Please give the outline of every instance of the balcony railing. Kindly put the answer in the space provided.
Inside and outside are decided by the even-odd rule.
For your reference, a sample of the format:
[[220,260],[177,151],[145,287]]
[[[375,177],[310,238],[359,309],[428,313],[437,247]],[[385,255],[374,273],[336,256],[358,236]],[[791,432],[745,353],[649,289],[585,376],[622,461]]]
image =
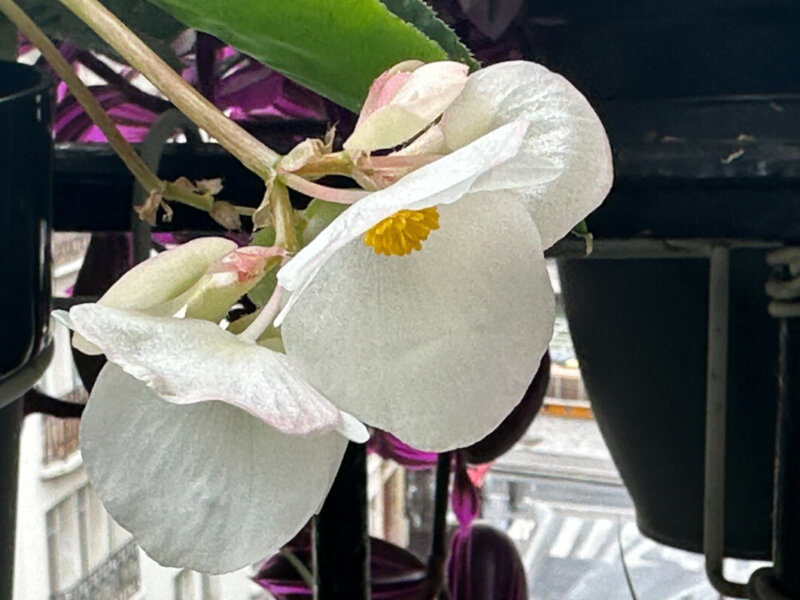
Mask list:
[[50,600],[129,600],[140,588],[139,549],[133,542],[129,542],[113,554],[74,586],[67,590],[51,594]]

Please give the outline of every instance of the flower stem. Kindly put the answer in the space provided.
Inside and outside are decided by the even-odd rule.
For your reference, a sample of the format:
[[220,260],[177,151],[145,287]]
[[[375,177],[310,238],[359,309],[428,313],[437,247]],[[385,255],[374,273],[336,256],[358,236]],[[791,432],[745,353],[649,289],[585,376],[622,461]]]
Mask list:
[[209,211],[213,203],[213,198],[189,192],[164,182],[150,170],[128,141],[120,133],[113,121],[90,91],[83,83],[55,46],[19,6],[11,0],[0,0],[0,10],[36,46],[61,79],[65,82],[76,99],[105,136],[114,150],[139,183],[148,192],[159,191],[163,197],[181,202],[202,210]]
[[314,577],[310,570],[305,565],[292,551],[287,548],[280,549],[280,554],[287,560],[298,573],[305,584],[310,589],[314,589],[315,584]]
[[273,183],[269,199],[269,209],[276,235],[275,241],[275,245],[286,250],[291,253],[295,252],[299,249],[299,245],[294,227],[294,210],[291,204],[289,194],[285,185],[281,182],[276,180]]
[[97,0],[60,0],[63,4],[73,12],[142,74],[184,114],[212,136],[224,147],[241,161],[244,166],[266,180],[270,179],[280,156],[227,117],[173,70],[140,39]]
[[283,182],[288,187],[311,197],[330,202],[342,204],[351,204],[370,194],[370,192],[358,189],[339,189],[321,185],[308,181],[297,175],[289,173],[281,173],[279,177]]

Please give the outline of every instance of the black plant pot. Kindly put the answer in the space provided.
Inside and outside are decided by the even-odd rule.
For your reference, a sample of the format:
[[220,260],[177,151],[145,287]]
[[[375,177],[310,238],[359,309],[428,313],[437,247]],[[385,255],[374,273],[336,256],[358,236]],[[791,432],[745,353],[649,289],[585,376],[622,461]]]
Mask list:
[[[638,525],[642,532],[657,541],[696,552],[702,549],[709,262],[704,259],[645,259],[609,260],[561,260],[559,264],[566,312],[585,382],[600,429],[636,506]],[[743,250],[731,252],[726,479],[725,554],[732,557],[768,559],[770,555],[773,468],[777,387],[778,324],[766,312],[767,298],[763,290],[769,271],[761,251]]]
[[50,131],[49,78],[35,69],[19,64],[0,62],[0,274],[2,278],[0,285],[0,598],[11,598],[13,578],[15,515],[19,437],[23,404],[17,400],[39,377],[46,367],[52,353],[49,326],[51,269],[50,263],[51,196],[52,149]]
[[49,329],[51,264],[50,257],[52,147],[50,132],[50,117],[49,78],[35,69],[15,63],[0,63],[0,251],[3,283],[0,287],[0,330],[2,337],[0,348],[0,406],[16,398],[36,381],[48,362],[48,351],[51,341]]

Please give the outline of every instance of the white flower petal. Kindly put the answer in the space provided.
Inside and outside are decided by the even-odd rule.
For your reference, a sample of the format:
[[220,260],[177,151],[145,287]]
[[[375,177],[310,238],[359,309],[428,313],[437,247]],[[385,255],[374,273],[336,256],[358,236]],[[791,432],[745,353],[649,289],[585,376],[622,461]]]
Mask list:
[[423,244],[422,250],[403,257],[377,255],[359,239],[353,241],[331,258],[300,298],[282,326],[287,353],[296,360],[303,374],[335,404],[368,424],[388,430],[416,448],[441,451],[468,445],[492,431],[521,399],[550,340],[554,315],[554,301],[536,228],[521,202],[492,203],[485,193],[470,195],[453,204],[440,207],[440,225]]
[[545,249],[550,246],[601,203],[610,189],[613,178],[611,153],[607,137],[601,122],[584,96],[564,78],[535,63],[517,61],[496,64],[473,73],[459,96],[444,113],[441,124],[449,147],[458,148],[513,120],[525,119],[531,122],[520,152],[476,183],[474,190],[507,190],[517,187],[538,226]]
[[[479,176],[514,156],[525,133],[527,122],[519,121],[500,127],[470,144],[442,158],[411,173],[390,187],[376,192],[357,202],[338,217],[307,246],[303,249],[278,272],[278,283],[287,290],[295,292],[276,319],[275,324],[280,324],[305,287],[328,259],[352,240],[360,236],[377,223],[403,209],[416,210],[455,202],[468,192]],[[492,210],[487,198],[486,212]]]
[[177,404],[186,404],[218,400],[242,409],[285,433],[305,434],[336,429],[352,431],[352,424],[345,424],[340,411],[302,378],[286,356],[254,344],[243,342],[232,334],[207,321],[152,316],[119,310],[94,304],[73,306],[69,314],[77,331],[103,350],[107,358],[150,387],[164,399]]
[[315,512],[326,495],[343,455],[347,440],[334,432],[312,437],[284,435],[246,413],[225,404],[213,402],[183,406],[167,403],[142,384],[111,363],[102,370],[80,424],[82,458],[93,486],[108,511],[159,564],[189,568],[208,573],[224,573],[246,566],[270,555],[295,535]]

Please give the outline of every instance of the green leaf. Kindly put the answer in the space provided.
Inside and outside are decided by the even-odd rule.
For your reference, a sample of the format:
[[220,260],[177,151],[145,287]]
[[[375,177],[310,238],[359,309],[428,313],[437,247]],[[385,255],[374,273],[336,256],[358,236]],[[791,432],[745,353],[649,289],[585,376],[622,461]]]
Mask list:
[[152,0],[182,22],[195,28],[212,34],[301,84],[354,111],[359,109],[373,80],[386,69],[404,60],[417,59],[427,62],[447,59],[447,53],[439,45],[413,26],[394,14],[378,0],[237,0],[233,2],[222,2],[218,0]]
[[[175,68],[181,69],[181,64],[169,44],[184,30],[185,26],[168,15],[163,10],[144,0],[102,0],[103,4],[143,39],[150,47]],[[71,42],[85,49],[99,52],[120,61],[124,62],[111,47],[99,38],[93,31],[57,0],[16,0],[22,8],[51,38]]]
[[393,13],[414,26],[440,45],[447,52],[449,59],[467,64],[472,71],[481,67],[472,54],[452,29],[437,16],[433,9],[421,0],[380,0],[384,5]]
[[277,269],[272,269],[264,275],[262,279],[251,289],[247,293],[247,295],[256,306],[261,307],[267,303],[275,290],[277,283]]
[[274,246],[276,236],[274,227],[269,226],[260,230],[254,234],[249,245],[268,247]]

